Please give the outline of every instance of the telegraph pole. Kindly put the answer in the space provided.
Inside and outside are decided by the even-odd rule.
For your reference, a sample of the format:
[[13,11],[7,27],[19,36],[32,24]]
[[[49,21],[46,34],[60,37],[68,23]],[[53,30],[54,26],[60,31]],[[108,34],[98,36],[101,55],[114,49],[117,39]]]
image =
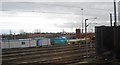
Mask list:
[[112,28],[112,14],[110,12],[110,25]]
[[88,49],[87,38],[87,22],[86,21],[89,19],[85,19],[85,38],[86,48],[86,55],[88,58]]
[[[92,23],[87,24],[87,20],[88,20],[90,19],[85,19],[85,37],[86,49],[86,55],[88,58],[88,49],[87,36],[87,27],[90,26],[88,25]],[[94,18],[90,18],[93,19],[94,19],[94,20],[98,18],[96,17]]]
[[116,0],[114,0],[114,19],[115,23],[114,21],[114,26],[117,26],[117,21],[116,10]]

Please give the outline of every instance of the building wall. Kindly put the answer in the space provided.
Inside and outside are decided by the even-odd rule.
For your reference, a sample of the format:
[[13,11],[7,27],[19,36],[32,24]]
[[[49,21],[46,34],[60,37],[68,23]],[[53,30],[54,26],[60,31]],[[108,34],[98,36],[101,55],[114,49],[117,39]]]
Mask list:
[[7,42],[2,42],[1,44],[1,48],[9,48],[10,47],[9,42],[5,41]]
[[20,41],[12,41],[8,44],[11,46],[8,47],[13,48],[19,48],[21,45]]

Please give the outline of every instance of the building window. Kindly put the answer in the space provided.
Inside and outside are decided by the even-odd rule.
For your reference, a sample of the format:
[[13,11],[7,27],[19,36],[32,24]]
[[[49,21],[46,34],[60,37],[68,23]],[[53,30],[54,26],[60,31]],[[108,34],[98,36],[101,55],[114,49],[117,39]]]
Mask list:
[[25,45],[25,42],[20,43],[23,45]]

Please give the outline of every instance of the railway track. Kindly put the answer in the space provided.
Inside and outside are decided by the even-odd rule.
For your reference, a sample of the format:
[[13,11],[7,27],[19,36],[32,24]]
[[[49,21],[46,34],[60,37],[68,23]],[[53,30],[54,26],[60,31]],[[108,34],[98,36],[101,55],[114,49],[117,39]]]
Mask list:
[[[2,60],[3,64],[1,65],[35,65],[38,64],[36,65],[45,64],[43,65],[47,64],[51,65],[50,64],[54,65],[55,63],[55,65],[64,64],[69,64],[79,62],[83,61],[81,60],[85,58],[86,58],[86,51],[86,48],[83,44],[80,48],[78,45],[69,45],[67,46],[58,46],[54,47],[56,46],[52,47],[51,45],[51,47],[35,48],[28,48],[15,50],[13,49],[7,50],[3,50],[3,62]],[[90,48],[88,50],[89,54],[88,52],[89,57],[87,57],[88,58],[94,58],[95,56],[95,48],[88,47]]]

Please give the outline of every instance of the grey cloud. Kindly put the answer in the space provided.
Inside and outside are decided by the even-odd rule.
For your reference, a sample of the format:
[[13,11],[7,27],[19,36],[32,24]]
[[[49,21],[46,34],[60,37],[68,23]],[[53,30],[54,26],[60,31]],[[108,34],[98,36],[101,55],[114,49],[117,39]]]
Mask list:
[[[51,16],[51,18],[62,18],[64,19],[68,17],[68,19],[69,17],[68,23],[64,23],[63,25],[57,25],[57,27],[64,27],[71,28],[81,26],[81,15],[82,13],[81,8],[84,8],[83,12],[84,14],[84,18],[98,17],[98,23],[100,23],[109,24],[104,21],[108,21],[109,19],[109,13],[112,12],[113,12],[113,3],[109,2],[86,2],[88,3],[84,2],[38,2],[40,3],[34,2],[3,2],[2,7],[2,11],[14,11],[21,12],[19,11],[23,12],[21,11],[26,12],[32,12],[30,11],[39,12],[45,13],[49,12],[47,13],[59,14],[57,13],[64,14],[68,15],[71,14],[79,16],[75,18],[76,17],[67,16],[67,17],[63,16],[62,17],[57,15],[55,16]],[[73,21],[75,21],[78,23],[73,23]]]
[[[81,12],[81,8],[84,8],[84,13],[83,11],[84,15],[91,16],[95,16],[99,15],[102,16],[107,14],[108,16],[109,12],[111,12],[113,10],[112,5],[114,4],[110,3],[88,3],[90,2],[86,3],[82,2],[84,3],[74,3],[76,2],[72,3],[57,3],[59,2],[53,3],[48,3],[50,2],[46,3],[39,3],[27,2],[29,3],[23,2],[17,2],[19,3],[14,2],[10,3],[12,2],[5,2],[7,3],[3,3],[3,11],[8,11],[6,10],[10,11],[8,10],[24,11],[31,11],[42,12],[46,12],[53,13],[51,12],[55,13],[54,12],[66,14],[72,14],[79,15],[83,14]],[[100,7],[104,4],[106,7],[102,8]],[[69,7],[66,7],[67,6]]]
[[65,28],[74,28],[81,27],[81,23],[76,22],[78,23],[76,23],[70,22],[68,23],[64,23],[63,25],[59,25],[55,24],[55,26]]
[[2,9],[2,3],[0,1],[0,12]]
[[[53,3],[49,2],[45,3],[45,2],[40,3],[26,2],[3,2],[2,6],[3,8],[3,10],[16,10],[20,11],[18,10],[27,11],[25,10],[29,11],[45,9],[52,10],[53,8],[56,12],[57,9],[61,11],[64,10],[62,11],[67,10],[68,12],[72,10],[73,12],[75,10],[76,12],[76,10],[80,12],[81,8],[85,8],[85,10],[96,10],[97,7],[99,11],[99,9],[106,9],[107,10],[109,6],[109,10],[111,8],[112,4],[113,3],[101,3],[98,2],[94,3],[86,2],[88,3],[82,2],[83,3],[77,2],[79,3],[74,2],[70,3],[66,2],[68,3],[64,2],[59,2],[61,3],[57,2]],[[102,8],[100,7],[102,6],[103,7],[103,5],[104,4],[104,6],[107,6],[103,8]]]
[[[113,0],[3,0],[1,1],[8,2],[113,2]],[[118,1],[120,0],[116,0]]]

